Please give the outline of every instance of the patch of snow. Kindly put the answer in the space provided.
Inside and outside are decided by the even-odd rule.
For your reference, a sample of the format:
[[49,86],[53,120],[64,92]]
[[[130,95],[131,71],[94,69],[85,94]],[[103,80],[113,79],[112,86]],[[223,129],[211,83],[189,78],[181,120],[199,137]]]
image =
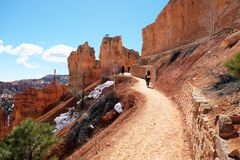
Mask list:
[[76,103],[79,105],[81,103],[82,99],[81,99]]
[[66,126],[70,123],[79,118],[79,113],[75,112],[72,111],[76,108],[74,107],[70,108],[69,107],[69,111],[65,113],[60,114],[60,116],[56,117],[54,120],[54,122],[56,123],[55,130],[54,128],[53,132],[56,132],[60,130]]
[[114,110],[118,113],[122,113],[123,111],[123,109],[121,103],[120,102],[116,104],[115,103]]
[[114,83],[114,81],[106,81],[106,82],[102,84],[97,86],[88,96],[88,98],[92,98],[96,99],[99,98],[102,93],[102,92],[104,89],[109,87],[113,85]]
[[92,125],[88,126],[93,129],[96,128]]
[[[77,102],[78,106],[82,101],[82,99],[81,99]],[[84,100],[90,97],[86,96],[85,95]]]

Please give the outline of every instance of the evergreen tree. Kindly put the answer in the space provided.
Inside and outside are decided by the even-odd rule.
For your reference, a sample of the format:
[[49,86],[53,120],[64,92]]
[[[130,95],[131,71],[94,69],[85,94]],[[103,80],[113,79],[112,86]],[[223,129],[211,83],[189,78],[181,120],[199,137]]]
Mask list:
[[225,67],[229,70],[231,75],[237,78],[240,78],[240,53],[238,53],[230,59],[225,63]]
[[3,160],[42,160],[47,155],[49,147],[54,144],[58,141],[53,132],[53,127],[48,124],[44,123],[40,123],[29,120],[25,120],[17,127],[13,129],[13,130],[10,134],[0,141],[0,159]]

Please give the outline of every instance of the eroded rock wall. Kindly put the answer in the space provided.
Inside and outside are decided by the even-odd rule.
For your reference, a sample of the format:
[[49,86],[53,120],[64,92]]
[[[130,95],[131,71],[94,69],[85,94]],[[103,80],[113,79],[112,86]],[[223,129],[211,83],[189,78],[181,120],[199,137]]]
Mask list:
[[121,36],[117,36],[115,37],[105,37],[103,38],[100,50],[100,60],[96,60],[95,56],[95,52],[94,48],[90,47],[87,42],[79,46],[77,50],[72,52],[68,58],[69,80],[69,84],[71,88],[78,90],[82,88],[83,75],[85,75],[85,87],[93,83],[98,80],[102,77],[106,75],[112,75],[115,69],[116,74],[120,70],[123,65],[126,71],[131,71],[132,65],[140,58],[139,53],[131,49],[128,49],[123,46]]
[[127,72],[129,68],[131,70],[133,64],[140,58],[138,52],[125,48],[122,43],[122,39],[121,36],[117,36],[115,37],[105,37],[103,38],[100,50],[100,61],[102,70],[104,74],[112,74],[110,73],[114,71],[112,70],[119,71],[123,65],[124,67]]
[[50,110],[49,105],[59,100],[67,91],[65,86],[63,85],[58,85],[57,83],[53,82],[46,88],[42,89],[38,89],[30,88],[26,90],[22,93],[16,94],[14,106],[13,115],[12,120],[14,125],[18,124],[23,120],[27,118],[32,118],[34,119],[39,117],[46,113],[46,112]]
[[77,50],[72,52],[68,58],[69,79],[69,85],[73,88],[82,88],[82,86],[83,74],[85,77],[85,84],[86,86],[94,82],[100,78],[100,68],[99,63],[95,58],[95,52],[94,48],[90,47],[86,41],[84,44],[79,46]]
[[142,30],[143,43],[142,48],[142,56],[147,56],[155,54],[161,51],[167,50],[184,44],[187,44],[204,37],[211,36],[225,28],[230,27],[234,24],[235,25],[239,24],[240,14],[240,4],[238,0],[178,0],[171,0],[156,19],[155,22],[149,25]]

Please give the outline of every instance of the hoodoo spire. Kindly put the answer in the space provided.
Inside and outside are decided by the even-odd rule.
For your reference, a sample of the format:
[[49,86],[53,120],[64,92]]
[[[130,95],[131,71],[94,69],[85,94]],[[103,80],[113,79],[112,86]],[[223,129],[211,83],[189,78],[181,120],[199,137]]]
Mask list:
[[56,81],[56,69],[54,69],[54,72],[53,83],[57,82]]

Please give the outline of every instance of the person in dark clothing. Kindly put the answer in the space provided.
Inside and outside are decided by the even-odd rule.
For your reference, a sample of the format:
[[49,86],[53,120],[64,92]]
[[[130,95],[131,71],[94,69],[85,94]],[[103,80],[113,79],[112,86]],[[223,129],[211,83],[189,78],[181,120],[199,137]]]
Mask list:
[[150,71],[147,71],[147,74],[145,76],[146,84],[149,89],[150,79],[151,79],[150,75]]
[[123,75],[125,73],[125,69],[123,65],[121,71]]

